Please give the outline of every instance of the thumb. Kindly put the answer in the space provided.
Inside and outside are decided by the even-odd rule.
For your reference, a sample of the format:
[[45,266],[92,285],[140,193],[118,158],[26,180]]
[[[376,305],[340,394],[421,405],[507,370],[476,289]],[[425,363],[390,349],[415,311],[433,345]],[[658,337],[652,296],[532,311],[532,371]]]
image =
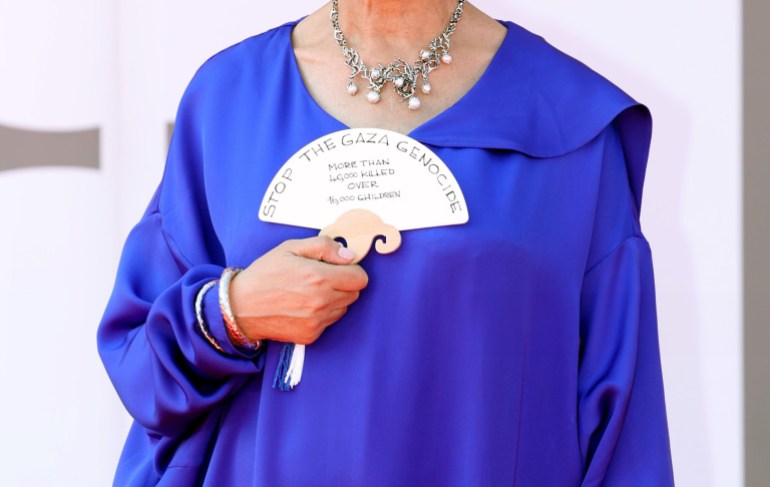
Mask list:
[[355,252],[343,246],[338,242],[326,235],[319,235],[319,236],[295,240],[291,242],[288,251],[298,256],[325,262],[332,264],[350,264],[355,257]]

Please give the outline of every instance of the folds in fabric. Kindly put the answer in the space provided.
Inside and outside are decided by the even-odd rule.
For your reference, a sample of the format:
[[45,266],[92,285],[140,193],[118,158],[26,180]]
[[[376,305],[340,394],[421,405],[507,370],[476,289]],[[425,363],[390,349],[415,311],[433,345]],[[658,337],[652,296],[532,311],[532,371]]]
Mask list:
[[[226,339],[220,341],[227,353],[217,352],[198,331],[194,305],[196,294],[206,282],[219,277],[224,267],[221,249],[214,239],[207,211],[198,148],[203,138],[197,131],[194,114],[200,102],[192,83],[182,102],[162,181],[141,219],[130,232],[124,245],[113,290],[98,330],[98,349],[108,374],[124,405],[135,421],[116,479],[117,485],[132,485],[131,480],[161,475],[170,464],[200,464],[199,451],[190,459],[184,458],[184,448],[177,451],[184,438],[202,426],[210,412],[239,390],[262,366],[261,358],[235,349]],[[214,289],[206,296],[205,317],[212,332],[221,339],[226,336]],[[151,464],[154,472],[146,471]]]

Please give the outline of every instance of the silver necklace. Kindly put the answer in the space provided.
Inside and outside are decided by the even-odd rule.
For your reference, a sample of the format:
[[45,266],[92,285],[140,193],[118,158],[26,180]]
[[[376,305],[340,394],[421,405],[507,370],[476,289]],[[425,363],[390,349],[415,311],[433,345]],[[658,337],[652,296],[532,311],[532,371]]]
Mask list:
[[357,50],[350,48],[339,25],[338,0],[332,0],[332,6],[330,16],[334,32],[334,37],[346,58],[345,64],[352,70],[347,87],[348,94],[355,95],[359,91],[354,79],[359,73],[369,84],[368,101],[372,103],[380,102],[380,92],[387,82],[392,82],[396,92],[400,97],[402,102],[407,100],[409,109],[416,110],[422,105],[415,93],[418,83],[418,78],[422,76],[421,93],[428,95],[431,91],[431,85],[428,78],[429,73],[443,64],[450,64],[453,59],[449,51],[450,43],[449,38],[454,32],[461,17],[465,0],[459,0],[456,8],[451,16],[448,24],[440,35],[432,40],[427,48],[420,51],[418,59],[411,65],[399,58],[386,66],[379,64],[370,69],[362,62],[361,57]]

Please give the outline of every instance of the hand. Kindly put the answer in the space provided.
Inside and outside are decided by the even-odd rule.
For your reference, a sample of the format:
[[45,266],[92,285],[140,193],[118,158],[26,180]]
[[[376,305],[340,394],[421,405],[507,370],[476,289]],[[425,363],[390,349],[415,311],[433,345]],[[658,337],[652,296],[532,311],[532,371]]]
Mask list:
[[232,279],[230,289],[230,303],[237,324],[245,336],[252,340],[266,339],[303,344],[309,344],[315,341],[325,329],[343,316],[350,305],[358,299],[359,293],[368,284],[368,275],[359,265],[349,265],[355,254],[326,235],[304,239],[287,240],[263,255]]

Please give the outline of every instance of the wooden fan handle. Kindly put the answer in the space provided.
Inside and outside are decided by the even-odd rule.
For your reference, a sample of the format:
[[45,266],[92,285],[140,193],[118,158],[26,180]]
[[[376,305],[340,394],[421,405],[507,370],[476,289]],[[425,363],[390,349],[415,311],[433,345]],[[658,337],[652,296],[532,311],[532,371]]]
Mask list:
[[320,235],[327,235],[336,240],[342,239],[347,247],[355,252],[356,256],[351,263],[355,264],[359,262],[368,254],[373,242],[378,253],[383,254],[392,253],[400,247],[402,239],[399,231],[394,227],[383,222],[379,216],[369,210],[361,209],[354,209],[343,213],[335,222],[321,230]]

